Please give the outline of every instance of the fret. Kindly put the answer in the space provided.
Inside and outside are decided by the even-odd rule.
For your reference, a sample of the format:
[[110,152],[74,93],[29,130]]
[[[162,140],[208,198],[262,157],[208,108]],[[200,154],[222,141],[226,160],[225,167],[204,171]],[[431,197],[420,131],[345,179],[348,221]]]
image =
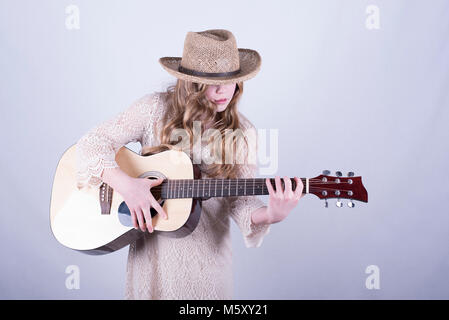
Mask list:
[[236,183],[236,195],[239,195],[238,190],[238,178],[235,180],[237,180]]
[[167,193],[167,198],[170,199],[170,180],[168,180],[167,183],[167,190],[168,188]]
[[217,194],[217,190],[216,192],[217,184],[217,179],[215,179],[215,188],[214,195],[216,198]]
[[178,192],[178,198],[182,198],[182,181],[183,180],[179,179]]
[[183,178],[182,182],[181,193],[181,198],[184,198],[184,185],[185,181]]
[[198,183],[197,184],[197,197],[199,197],[199,187],[200,179],[197,179]]
[[191,194],[190,196],[189,193],[190,189],[191,191],[190,180],[191,182],[190,178],[188,181],[187,179],[187,196],[188,198],[192,198]]
[[209,198],[211,196],[210,189],[211,179],[208,179],[209,189]]
[[203,189],[202,196],[203,198],[204,196],[204,186],[205,188],[204,180],[202,180]]
[[246,197],[246,180],[247,180],[245,177],[244,182],[244,194]]
[[223,184],[224,186],[224,179],[222,179],[221,195],[222,198],[223,196],[223,192],[224,188]]
[[252,181],[253,179],[253,195],[255,195],[255,180],[253,177]]
[[176,191],[176,180],[173,180],[172,193],[172,198],[176,198],[175,189]]
[[231,179],[229,179],[229,191],[228,189],[229,194],[227,195],[231,196],[230,195],[231,186],[230,188],[231,183]]

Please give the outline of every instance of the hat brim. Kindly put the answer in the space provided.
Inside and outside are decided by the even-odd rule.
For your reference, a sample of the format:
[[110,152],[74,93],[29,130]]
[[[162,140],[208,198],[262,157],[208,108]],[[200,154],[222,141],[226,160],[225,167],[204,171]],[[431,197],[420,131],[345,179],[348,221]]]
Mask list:
[[224,77],[207,77],[188,75],[177,70],[181,62],[182,57],[163,57],[159,59],[159,62],[165,70],[175,77],[183,80],[214,85],[241,82],[248,80],[256,75],[260,69],[261,65],[261,58],[258,52],[254,50],[239,48],[240,72],[236,75]]

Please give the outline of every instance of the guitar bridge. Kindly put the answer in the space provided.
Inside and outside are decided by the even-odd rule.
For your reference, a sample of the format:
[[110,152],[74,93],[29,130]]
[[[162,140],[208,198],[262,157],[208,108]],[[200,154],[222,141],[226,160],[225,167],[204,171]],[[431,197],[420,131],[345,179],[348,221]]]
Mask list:
[[105,183],[104,183],[100,186],[99,193],[100,204],[101,210],[101,214],[110,214],[111,207],[112,201],[113,190],[110,186]]

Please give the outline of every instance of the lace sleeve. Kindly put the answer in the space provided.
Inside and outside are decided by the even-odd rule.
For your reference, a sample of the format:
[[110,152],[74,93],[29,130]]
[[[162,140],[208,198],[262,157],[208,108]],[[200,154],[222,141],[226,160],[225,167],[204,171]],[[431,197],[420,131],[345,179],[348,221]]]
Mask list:
[[154,93],[151,94],[147,94],[133,102],[129,107],[114,117],[91,129],[79,139],[76,146],[77,162],[77,184],[78,188],[82,188],[86,186],[95,187],[99,187],[102,182],[101,177],[102,173],[105,168],[112,168],[119,167],[114,158],[120,148],[130,142],[140,142],[142,145],[142,138],[144,134],[153,124],[151,120],[156,106],[158,102],[158,95]]
[[[236,223],[241,231],[242,232],[246,247],[259,247],[261,244],[265,235],[269,233],[270,228],[270,224],[266,224],[256,225],[252,223],[251,218],[252,213],[257,209],[267,205],[261,199],[256,196],[241,196],[237,197],[227,197],[230,210],[230,216]],[[246,163],[235,165],[239,167],[239,178],[256,178],[258,168],[257,164],[249,163],[246,160]],[[255,130],[254,126],[245,118],[246,122],[246,127]],[[256,139],[256,152],[256,156],[258,148]],[[244,153],[242,154],[246,154],[246,145],[245,143]]]

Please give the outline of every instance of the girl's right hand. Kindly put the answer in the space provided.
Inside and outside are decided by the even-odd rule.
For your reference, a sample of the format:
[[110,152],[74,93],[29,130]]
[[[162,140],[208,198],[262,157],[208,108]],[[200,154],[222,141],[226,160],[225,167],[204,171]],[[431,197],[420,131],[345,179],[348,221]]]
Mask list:
[[154,231],[152,223],[152,219],[150,211],[151,207],[155,208],[158,213],[165,219],[168,219],[168,215],[153,196],[149,190],[153,187],[159,185],[163,182],[163,178],[158,178],[157,180],[144,178],[136,178],[130,177],[126,182],[122,184],[121,189],[119,193],[123,196],[124,200],[130,211],[134,228],[136,229],[140,228],[144,233],[147,228],[150,233]]

